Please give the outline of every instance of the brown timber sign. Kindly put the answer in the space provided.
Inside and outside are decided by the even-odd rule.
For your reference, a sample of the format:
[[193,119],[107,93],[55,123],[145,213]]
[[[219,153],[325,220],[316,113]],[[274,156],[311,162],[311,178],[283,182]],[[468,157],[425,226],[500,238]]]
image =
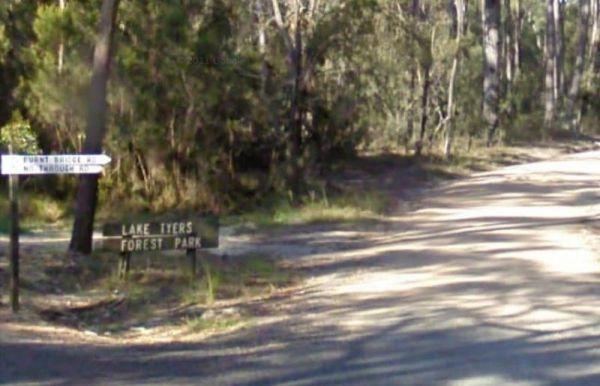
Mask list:
[[219,239],[219,224],[218,217],[212,215],[202,216],[202,217],[169,221],[153,222],[119,223],[106,224],[103,228],[103,248],[120,252],[123,257],[121,272],[122,276],[126,275],[129,269],[130,253],[172,250],[185,250],[192,261],[192,267],[195,274],[196,256],[196,250],[218,247]]
[[108,249],[117,250],[122,253],[169,250],[185,250],[218,247],[218,239],[219,225],[217,216],[206,216],[202,218],[178,220],[174,221],[107,224],[103,227],[104,244]]

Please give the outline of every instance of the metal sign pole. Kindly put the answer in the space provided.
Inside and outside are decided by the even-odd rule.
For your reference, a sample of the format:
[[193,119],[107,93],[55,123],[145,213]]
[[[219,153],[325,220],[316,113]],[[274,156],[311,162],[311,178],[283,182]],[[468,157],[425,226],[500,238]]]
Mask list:
[[19,175],[62,174],[99,174],[107,164],[111,161],[110,157],[104,154],[78,154],[56,155],[14,155],[10,144],[9,146],[9,155],[1,155],[1,175],[8,175],[9,181],[10,223],[10,254],[11,276],[11,304],[13,312],[17,312],[19,308],[19,221],[18,188]]
[[[18,187],[19,175],[10,174],[9,177],[9,191],[10,213],[10,254],[11,276],[10,284],[11,290],[11,303],[12,311],[16,313],[19,309],[19,288],[20,284],[19,275],[19,265],[20,261],[19,250],[19,216],[18,193]],[[12,153],[12,147],[9,145],[9,152]]]

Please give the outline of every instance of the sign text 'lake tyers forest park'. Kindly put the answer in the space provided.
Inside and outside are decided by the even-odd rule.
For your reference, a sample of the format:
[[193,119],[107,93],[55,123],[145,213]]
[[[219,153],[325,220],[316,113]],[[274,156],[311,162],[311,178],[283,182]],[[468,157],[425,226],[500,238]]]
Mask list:
[[206,216],[200,218],[171,221],[128,223],[108,224],[103,227],[103,234],[105,238],[104,245],[113,250],[117,250],[123,253],[169,250],[191,250],[218,247],[218,219],[214,216]]

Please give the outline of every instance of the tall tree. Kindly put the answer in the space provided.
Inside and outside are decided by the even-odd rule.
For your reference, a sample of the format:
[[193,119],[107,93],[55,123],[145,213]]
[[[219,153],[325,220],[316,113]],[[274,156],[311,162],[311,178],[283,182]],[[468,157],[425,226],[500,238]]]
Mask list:
[[[59,75],[61,75],[63,70],[64,56],[64,39],[61,35],[57,57],[58,55],[57,71]],[[64,12],[66,5],[66,0],[59,0],[59,8],[62,14]]]
[[514,42],[515,38],[514,20],[511,0],[505,0],[504,5],[505,13],[503,33],[503,41],[504,63],[506,88],[510,89],[514,78],[515,66],[515,46]]
[[[432,80],[431,75],[432,68],[434,63],[433,52],[436,30],[434,26],[429,29],[431,34],[424,34],[418,38],[420,48],[419,55],[419,59],[422,73],[421,112],[419,135],[418,139],[415,144],[415,154],[420,157],[424,144],[426,131],[429,115],[429,99]],[[429,10],[425,4],[417,4],[422,8],[417,10],[420,16],[420,21],[424,23],[428,22],[429,16]],[[426,27],[425,31],[429,31]]]
[[[302,138],[302,132],[304,121],[304,111],[303,90],[305,82],[304,73],[305,69],[304,64],[305,59],[304,46],[303,15],[305,11],[301,0],[293,0],[288,2],[287,16],[284,17],[278,0],[271,1],[275,21],[282,36],[288,52],[289,82],[291,86],[289,118],[287,128],[286,160],[287,158],[286,176],[292,189],[296,194],[300,181]],[[311,6],[316,6],[312,1]]]
[[573,73],[567,95],[565,114],[565,123],[568,129],[572,130],[575,135],[579,135],[579,126],[575,114],[575,106],[579,98],[580,90],[585,67],[585,58],[587,50],[588,33],[590,16],[590,0],[579,0],[579,37],[575,64]]
[[[408,152],[408,145],[413,138],[414,132],[415,103],[417,72],[418,68],[417,67],[418,63],[414,61],[410,67],[409,99],[409,104],[407,118],[407,124],[406,147]],[[410,10],[411,17],[416,23],[419,12],[420,3],[419,0],[412,0]]]
[[[83,152],[87,154],[101,153],[102,145],[106,132],[107,112],[107,102],[106,98],[112,53],[115,24],[119,0],[103,0],[98,34],[94,52],[92,75],[90,90],[89,108],[87,120],[86,138],[84,143]],[[98,175],[85,175],[80,178],[78,189],[75,212],[75,218],[69,250],[76,253],[89,254],[92,249],[93,226],[98,197]]]
[[487,143],[488,147],[492,145],[495,134],[499,124],[499,106],[500,76],[499,71],[500,57],[500,42],[499,35],[501,8],[501,0],[482,0],[483,36],[484,60],[483,111],[483,115],[488,125],[488,130]]
[[565,2],[562,0],[554,0],[554,4],[553,8],[554,12],[554,30],[555,38],[554,36],[556,54],[554,74],[555,89],[555,98],[560,107],[561,104],[561,96],[564,92],[566,83],[564,79],[564,65],[565,53],[564,30],[564,12]]
[[556,99],[557,95],[557,74],[556,70],[557,54],[555,26],[554,17],[555,17],[554,4],[555,0],[547,0],[546,15],[545,51],[545,72],[544,83],[545,89],[544,108],[545,106],[544,123],[547,129],[553,126],[556,115],[557,109],[557,103]]
[[513,38],[513,52],[514,58],[513,78],[517,78],[519,74],[521,63],[521,46],[523,21],[523,17],[522,0],[515,0],[516,4],[515,3],[514,10],[515,14],[513,18],[513,30],[512,34]]
[[461,42],[464,28],[465,20],[466,2],[469,0],[450,0],[449,7],[453,21],[452,24],[451,32],[455,40],[455,51],[453,57],[452,65],[448,87],[447,117],[445,119],[445,136],[444,153],[446,157],[450,157],[453,137],[453,119],[455,112],[455,85],[461,57]]

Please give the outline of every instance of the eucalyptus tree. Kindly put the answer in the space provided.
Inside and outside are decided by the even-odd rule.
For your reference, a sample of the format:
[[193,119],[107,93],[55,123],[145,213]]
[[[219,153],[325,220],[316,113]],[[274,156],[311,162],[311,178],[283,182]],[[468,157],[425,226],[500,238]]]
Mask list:
[[461,47],[463,32],[464,34],[466,12],[468,0],[449,0],[449,8],[452,19],[452,25],[451,32],[455,40],[455,45],[448,88],[447,116],[444,120],[445,128],[444,156],[448,157],[451,155],[451,151],[453,136],[453,120],[456,108],[455,103],[455,92],[456,78],[458,74],[461,57]]
[[483,115],[488,124],[487,133],[487,145],[491,147],[499,122],[500,76],[500,35],[499,35],[501,8],[501,0],[482,0],[482,16],[483,38],[484,60],[483,107]]
[[[119,0],[103,0],[102,4],[100,21],[98,30],[97,42],[95,46],[92,71],[85,143],[82,150],[86,154],[96,154],[101,152],[107,124],[107,103],[106,99],[109,74],[113,48],[113,38],[116,22],[116,18]],[[75,212],[75,217],[69,251],[77,253],[89,254],[92,249],[93,228],[98,198],[98,175],[83,175],[79,182]]]
[[579,128],[575,114],[575,106],[578,101],[584,73],[589,31],[590,11],[590,0],[579,0],[579,9],[578,42],[573,73],[567,95],[565,113],[565,123],[568,129],[572,130],[575,135],[579,135]]

